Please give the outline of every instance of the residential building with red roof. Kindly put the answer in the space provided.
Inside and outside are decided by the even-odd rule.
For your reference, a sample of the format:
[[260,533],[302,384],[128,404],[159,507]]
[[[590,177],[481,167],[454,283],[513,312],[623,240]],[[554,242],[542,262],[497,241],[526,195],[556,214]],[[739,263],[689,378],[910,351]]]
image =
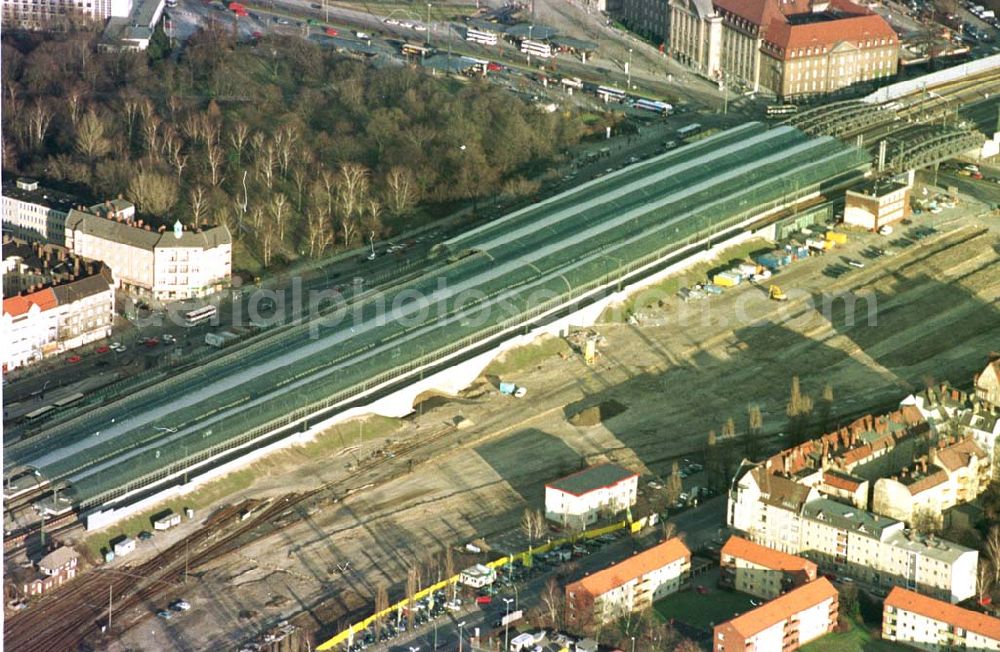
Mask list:
[[981,400],[986,402],[995,407],[1000,408],[1000,356],[989,362],[981,373],[975,377],[975,388],[976,396]]
[[669,54],[701,74],[728,85],[739,83],[754,92],[767,91],[785,99],[826,94],[852,85],[891,78],[897,71],[900,39],[887,21],[870,10],[845,0],[670,0],[671,26]]
[[4,342],[2,364],[4,370],[14,369],[110,336],[114,317],[114,288],[110,269],[99,263],[54,253],[53,249],[38,244],[30,245],[5,238],[3,245],[4,296],[0,328]]
[[566,607],[566,620],[568,624],[577,628],[612,620],[633,611],[641,611],[652,606],[654,602],[685,587],[689,579],[691,558],[690,551],[679,537],[674,537],[610,567],[587,576],[565,587]]
[[950,604],[901,587],[895,587],[884,600],[882,632],[883,640],[892,641],[927,650],[959,649],[976,650],[1000,650],[1000,619]]
[[583,528],[597,521],[602,514],[617,514],[636,504],[638,489],[638,474],[615,464],[607,463],[590,467],[547,484],[545,490],[546,517],[565,526]]
[[730,537],[721,549],[720,562],[720,584],[748,594],[767,599],[771,599],[788,590],[816,579],[818,572],[817,564],[802,557],[774,550],[738,536]]
[[716,652],[745,652],[749,650],[790,652],[833,631],[837,622],[839,607],[838,592],[826,578],[820,578],[795,589],[750,611],[714,627],[712,649]]

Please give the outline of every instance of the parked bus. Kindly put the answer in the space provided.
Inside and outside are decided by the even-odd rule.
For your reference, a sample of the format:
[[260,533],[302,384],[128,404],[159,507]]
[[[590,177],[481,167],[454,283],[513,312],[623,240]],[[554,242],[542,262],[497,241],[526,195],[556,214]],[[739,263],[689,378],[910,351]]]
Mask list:
[[521,41],[520,50],[524,54],[528,54],[537,56],[543,58],[548,58],[552,56],[552,51],[551,46],[547,43],[525,39]]
[[676,131],[677,135],[681,138],[685,138],[693,136],[701,132],[703,127],[700,124],[694,123],[681,128]]
[[216,307],[212,305],[209,305],[202,308],[190,311],[184,314],[184,318],[186,326],[193,326],[202,322],[210,320],[216,317],[217,313]]
[[497,45],[498,41],[497,35],[495,33],[468,28],[466,34],[465,40],[471,42],[492,46]]
[[561,84],[569,88],[575,89],[582,90],[584,86],[583,82],[579,78],[571,77],[563,77],[560,81]]
[[765,108],[765,113],[767,117],[775,117],[789,115],[793,115],[797,113],[798,107],[795,105],[771,105]]
[[606,102],[612,102],[623,103],[626,98],[626,92],[612,87],[603,86],[599,86],[596,92],[599,98],[600,98]]
[[638,99],[633,106],[636,108],[651,111],[664,115],[669,114],[673,109],[672,105],[659,101],[644,99]]
[[406,56],[423,57],[431,56],[432,52],[431,48],[416,44],[404,43],[401,48],[402,54]]

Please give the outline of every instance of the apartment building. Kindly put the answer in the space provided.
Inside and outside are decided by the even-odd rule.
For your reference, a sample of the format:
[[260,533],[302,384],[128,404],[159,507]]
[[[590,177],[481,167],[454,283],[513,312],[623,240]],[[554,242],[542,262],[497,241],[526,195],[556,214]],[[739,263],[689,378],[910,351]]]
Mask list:
[[3,299],[3,310],[0,325],[4,342],[2,364],[5,372],[110,336],[114,317],[114,287],[110,270],[104,265],[91,261],[77,271],[59,277],[46,287],[38,286]]
[[1000,619],[953,605],[897,586],[889,594],[884,602],[882,632],[883,640],[894,641],[918,648],[932,651],[960,649],[981,651],[1000,650]]
[[582,528],[597,521],[601,514],[618,514],[636,504],[638,488],[638,474],[615,464],[607,463],[585,469],[546,485],[545,492],[546,518],[566,526]]
[[2,189],[3,221],[2,227],[4,234],[23,240],[32,241],[43,241],[60,245],[65,243],[65,223],[69,211],[78,201],[72,196],[40,186],[39,182],[33,179],[21,178],[13,184],[5,184]]
[[820,498],[818,489],[782,476],[768,472],[767,468],[761,465],[745,464],[739,470],[730,492],[727,508],[727,522],[734,530],[744,533],[752,540],[768,548],[792,554],[800,553],[801,527],[801,514],[805,505]]
[[76,254],[105,262],[112,269],[116,285],[132,295],[162,301],[180,300],[208,295],[227,286],[231,277],[232,239],[226,226],[185,227],[178,220],[170,230],[165,224],[149,224],[136,217],[134,206],[128,201],[117,199],[87,208],[80,207],[71,209],[66,220],[66,246]]
[[956,505],[972,501],[987,488],[991,477],[991,466],[988,456],[972,437],[959,438],[950,437],[939,440],[928,456],[922,457],[889,478],[881,478],[875,482],[872,508],[874,512],[912,524],[918,519],[930,519],[940,526],[942,522],[942,512]]
[[610,621],[631,612],[643,610],[652,606],[654,602],[685,587],[689,579],[690,572],[691,552],[679,538],[674,537],[613,566],[585,577],[565,587],[566,607],[566,622],[576,628]]
[[3,23],[27,29],[38,29],[45,28],[69,19],[88,19],[101,21],[113,16],[128,17],[132,10],[132,0],[3,0]]
[[668,0],[624,0],[614,15],[632,31],[651,40],[656,44],[665,44],[670,36],[669,24],[670,10]]
[[747,652],[748,650],[790,652],[833,631],[837,623],[839,607],[839,596],[832,584],[825,578],[820,578],[801,586],[733,619],[717,625],[713,632],[712,647],[715,652]]
[[669,54],[706,77],[729,85],[742,84],[754,92],[766,91],[785,99],[822,95],[856,84],[890,78],[896,74],[898,63],[899,39],[888,22],[868,9],[844,0],[669,0],[671,17],[670,22]]
[[780,552],[738,536],[731,536],[721,549],[720,574],[720,584],[744,593],[767,599],[772,599],[787,591],[817,579],[818,568],[815,563],[802,557]]
[[975,381],[975,389],[976,395],[981,401],[985,401],[994,407],[1000,408],[1000,358],[990,361],[981,373],[976,376]]

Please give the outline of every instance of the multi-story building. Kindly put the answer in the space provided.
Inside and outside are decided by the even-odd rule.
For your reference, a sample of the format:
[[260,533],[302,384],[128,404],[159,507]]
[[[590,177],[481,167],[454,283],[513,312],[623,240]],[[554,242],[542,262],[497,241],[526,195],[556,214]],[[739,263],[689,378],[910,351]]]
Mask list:
[[995,407],[1000,408],[1000,357],[990,361],[982,372],[975,377],[975,388],[976,396],[982,401],[984,401]]
[[901,221],[910,216],[910,194],[911,186],[907,183],[894,180],[874,180],[852,189],[848,190],[845,195],[844,223],[874,231]]
[[922,457],[890,478],[881,478],[875,482],[872,508],[874,512],[912,524],[918,519],[930,519],[940,525],[942,521],[942,512],[956,505],[972,501],[987,488],[991,477],[990,461],[986,453],[970,436],[959,440],[954,438],[940,439],[936,447],[931,449],[929,457]]
[[801,586],[733,619],[717,625],[713,630],[712,649],[716,652],[745,652],[749,650],[790,652],[833,631],[837,623],[839,607],[839,593],[827,579],[822,577]]
[[720,584],[748,594],[767,599],[772,599],[793,588],[817,579],[818,568],[815,563],[802,557],[788,554],[763,546],[738,536],[731,536],[721,549],[720,574]]
[[683,588],[689,582],[691,553],[679,538],[674,537],[606,569],[594,573],[565,587],[567,623],[578,628],[609,621],[634,611],[641,611],[650,607],[656,601]]
[[3,300],[2,331],[5,344],[2,363],[6,371],[110,336],[114,317],[114,288],[110,270],[104,265],[90,261],[84,265],[57,277],[46,287],[38,285]]
[[939,650],[974,650],[979,651],[1000,650],[1000,619],[934,599],[916,592],[897,587],[892,590],[884,601],[882,631],[883,640],[899,642],[911,646],[935,652]]
[[82,18],[102,21],[112,16],[128,17],[132,10],[132,0],[3,0],[3,19],[6,24],[28,29],[40,29],[72,18]]
[[728,524],[737,531],[747,534],[750,539],[769,548],[796,555],[801,550],[801,513],[807,503],[821,498],[818,489],[770,472],[762,465],[744,465],[738,472],[729,495],[727,518]]
[[632,31],[659,44],[665,44],[670,37],[669,22],[670,12],[668,0],[624,0],[615,15],[620,21]]
[[226,226],[186,228],[178,220],[170,230],[164,225],[155,226],[136,218],[134,206],[125,200],[117,199],[85,209],[71,209],[66,220],[66,246],[78,255],[102,261],[111,267],[117,285],[129,293],[161,301],[180,300],[208,295],[228,285],[231,275],[232,239]]
[[546,485],[545,492],[546,518],[566,526],[582,528],[596,521],[601,514],[610,515],[620,513],[635,504],[637,499],[638,474],[615,464],[608,463],[590,467]]
[[869,10],[844,0],[670,0],[670,55],[708,78],[732,85],[735,81],[756,92],[764,90],[785,99],[825,94],[860,83],[890,78],[896,74],[900,40],[886,20]]
[[36,180],[22,178],[17,180],[15,184],[3,186],[2,194],[3,214],[3,233],[23,240],[36,241],[41,240],[60,245],[65,243],[65,223],[69,211],[77,202],[75,198],[67,194],[41,187]]

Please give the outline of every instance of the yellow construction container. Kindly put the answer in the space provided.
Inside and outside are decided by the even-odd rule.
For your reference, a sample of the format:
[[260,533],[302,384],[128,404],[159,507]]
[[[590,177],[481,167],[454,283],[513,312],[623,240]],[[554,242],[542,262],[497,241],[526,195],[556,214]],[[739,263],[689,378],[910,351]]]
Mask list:
[[733,287],[737,285],[738,281],[730,275],[724,273],[722,274],[716,274],[713,278],[713,284],[725,288]]
[[846,244],[847,240],[847,234],[830,231],[826,231],[826,239],[837,244]]

